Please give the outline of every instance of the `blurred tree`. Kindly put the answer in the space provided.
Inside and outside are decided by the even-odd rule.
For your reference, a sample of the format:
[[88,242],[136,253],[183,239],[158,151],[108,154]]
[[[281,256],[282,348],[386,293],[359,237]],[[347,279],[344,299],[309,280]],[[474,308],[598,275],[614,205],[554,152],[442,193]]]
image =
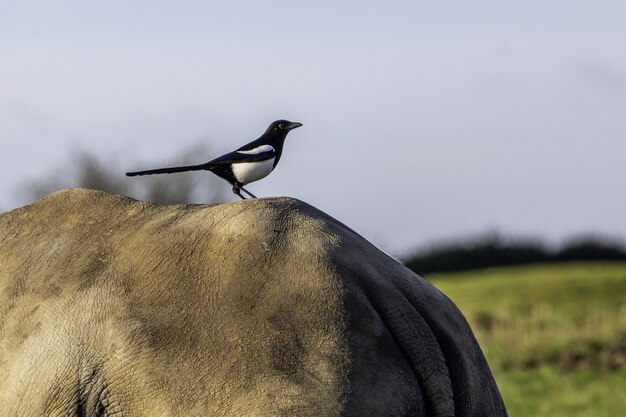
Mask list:
[[410,255],[404,259],[404,265],[418,274],[426,275],[438,272],[451,272],[493,267],[537,263],[571,261],[612,260],[626,260],[626,248],[623,242],[600,236],[583,236],[565,243],[562,247],[553,249],[544,244],[539,239],[506,238],[496,233],[489,233],[482,236],[466,239],[458,239],[448,242],[434,245]]
[[[44,179],[30,180],[22,185],[21,192],[28,200],[36,200],[50,193],[64,188],[77,187],[93,189],[128,196],[142,200],[164,204],[205,203],[212,203],[225,200],[226,194],[230,189],[229,184],[209,173],[201,171],[177,174],[168,174],[129,178],[125,176],[125,171],[133,169],[142,164],[124,162],[122,167],[122,162],[113,157],[99,157],[81,149],[71,152],[70,163],[63,163],[63,167],[52,172]],[[150,167],[185,165],[200,163],[197,159],[197,155],[211,155],[210,151],[204,145],[196,145],[181,154],[179,158],[161,163],[143,164]]]

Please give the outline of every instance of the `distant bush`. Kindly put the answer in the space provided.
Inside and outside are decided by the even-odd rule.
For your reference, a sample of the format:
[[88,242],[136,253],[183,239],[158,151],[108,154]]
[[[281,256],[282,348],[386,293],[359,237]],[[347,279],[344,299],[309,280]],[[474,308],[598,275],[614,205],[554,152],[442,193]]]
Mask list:
[[589,238],[589,239],[578,240],[568,243],[561,249],[553,254],[552,258],[556,261],[597,260],[621,260],[626,259],[626,250],[622,245],[611,242],[598,239]]
[[404,263],[407,267],[419,274],[427,274],[437,272],[450,272],[495,267],[547,262],[600,260],[626,260],[626,249],[622,244],[605,239],[594,237],[580,238],[569,242],[557,249],[551,249],[541,242],[536,240],[504,238],[498,235],[489,234],[475,239],[469,239],[436,245],[430,247],[405,258]]

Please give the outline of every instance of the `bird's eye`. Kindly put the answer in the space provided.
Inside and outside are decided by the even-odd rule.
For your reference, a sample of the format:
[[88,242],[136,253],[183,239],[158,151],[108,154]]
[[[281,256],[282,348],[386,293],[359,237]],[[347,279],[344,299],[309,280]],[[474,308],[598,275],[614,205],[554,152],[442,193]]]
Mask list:
[[282,130],[283,128],[284,130],[284,124],[282,123],[278,125],[278,128]]

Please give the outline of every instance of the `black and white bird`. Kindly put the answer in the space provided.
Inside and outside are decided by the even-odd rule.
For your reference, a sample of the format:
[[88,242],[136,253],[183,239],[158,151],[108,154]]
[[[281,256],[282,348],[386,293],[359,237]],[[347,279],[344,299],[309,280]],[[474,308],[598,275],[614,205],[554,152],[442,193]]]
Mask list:
[[285,138],[290,131],[303,125],[301,123],[284,120],[277,120],[270,124],[266,131],[257,139],[243,146],[232,152],[223,155],[203,164],[146,170],[126,173],[127,176],[137,176],[168,173],[174,173],[199,170],[207,170],[229,182],[232,186],[232,191],[244,200],[246,198],[241,194],[242,190],[251,197],[256,198],[253,194],[246,190],[243,186],[263,178],[270,174],[277,165],[281,157]]

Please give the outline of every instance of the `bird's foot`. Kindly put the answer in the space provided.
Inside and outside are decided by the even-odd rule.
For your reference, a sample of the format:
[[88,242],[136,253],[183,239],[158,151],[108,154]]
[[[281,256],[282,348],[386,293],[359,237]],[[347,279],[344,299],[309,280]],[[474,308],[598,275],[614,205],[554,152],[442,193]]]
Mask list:
[[241,191],[243,191],[248,195],[253,198],[257,198],[256,196],[248,191],[242,186],[240,186]]
[[233,193],[237,195],[242,199],[246,199],[241,193],[239,188],[235,186],[233,186],[232,189]]

